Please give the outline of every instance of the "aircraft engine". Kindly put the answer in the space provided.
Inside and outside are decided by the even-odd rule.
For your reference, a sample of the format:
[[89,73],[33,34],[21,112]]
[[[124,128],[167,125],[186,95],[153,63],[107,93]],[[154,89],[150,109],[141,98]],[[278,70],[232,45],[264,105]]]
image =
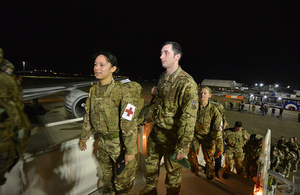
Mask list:
[[85,113],[85,108],[84,108],[86,100],[89,94],[78,89],[74,89],[65,97],[64,104],[65,108],[70,112],[77,118],[84,117]]

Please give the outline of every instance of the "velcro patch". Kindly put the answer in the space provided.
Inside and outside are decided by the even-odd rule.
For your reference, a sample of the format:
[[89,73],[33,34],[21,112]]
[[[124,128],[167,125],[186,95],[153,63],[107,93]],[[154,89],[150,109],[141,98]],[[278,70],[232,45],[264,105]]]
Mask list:
[[127,104],[127,105],[123,114],[122,117],[123,118],[129,121],[131,121],[135,111],[136,107],[130,104]]
[[197,105],[195,100],[193,101],[192,102],[192,109],[195,110],[197,109]]
[[220,128],[221,132],[223,129],[223,121],[221,121]]

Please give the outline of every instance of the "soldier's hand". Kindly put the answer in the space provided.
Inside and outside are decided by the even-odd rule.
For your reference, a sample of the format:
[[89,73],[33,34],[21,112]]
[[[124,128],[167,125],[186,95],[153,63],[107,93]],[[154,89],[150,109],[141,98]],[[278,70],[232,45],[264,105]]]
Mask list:
[[157,89],[157,87],[155,85],[151,90],[151,95],[154,95],[152,96],[156,95]]
[[81,139],[79,143],[79,147],[81,151],[85,151],[87,148],[86,141],[88,140],[82,139]]
[[180,153],[177,153],[176,160],[182,160],[184,157],[184,155]]
[[223,152],[219,152],[215,154],[215,158],[219,158],[222,153]]
[[129,155],[125,154],[125,165],[127,165],[130,161],[134,159],[135,155]]

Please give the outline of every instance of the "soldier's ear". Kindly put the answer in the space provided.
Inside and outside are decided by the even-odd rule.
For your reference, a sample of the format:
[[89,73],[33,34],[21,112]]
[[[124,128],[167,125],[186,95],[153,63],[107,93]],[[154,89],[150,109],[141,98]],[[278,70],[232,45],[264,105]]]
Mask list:
[[180,55],[179,53],[175,55],[175,60],[179,61],[180,57],[181,59],[181,53]]
[[112,74],[113,73],[117,70],[117,66],[113,66],[111,69]]

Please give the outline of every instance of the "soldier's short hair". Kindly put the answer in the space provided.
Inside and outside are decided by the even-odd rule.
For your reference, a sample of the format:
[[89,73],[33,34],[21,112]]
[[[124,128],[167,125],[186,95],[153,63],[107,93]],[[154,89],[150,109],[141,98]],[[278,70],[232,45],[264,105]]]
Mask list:
[[120,70],[118,65],[118,61],[115,55],[109,52],[101,51],[97,52],[94,56],[94,62],[99,55],[103,55],[108,59],[106,60],[112,64],[112,67],[116,66],[117,69],[116,70],[113,74],[116,75],[118,74]]
[[172,50],[174,53],[174,55],[180,54],[182,56],[179,58],[179,62],[180,61],[183,55],[182,47],[176,42],[168,41],[164,43],[162,47],[163,47],[170,44],[171,46],[172,44]]
[[198,92],[199,94],[201,90],[204,89],[208,90],[209,94],[212,94],[211,89],[207,86],[201,86]]
[[242,122],[240,121],[236,121],[235,126],[238,127],[242,127]]

